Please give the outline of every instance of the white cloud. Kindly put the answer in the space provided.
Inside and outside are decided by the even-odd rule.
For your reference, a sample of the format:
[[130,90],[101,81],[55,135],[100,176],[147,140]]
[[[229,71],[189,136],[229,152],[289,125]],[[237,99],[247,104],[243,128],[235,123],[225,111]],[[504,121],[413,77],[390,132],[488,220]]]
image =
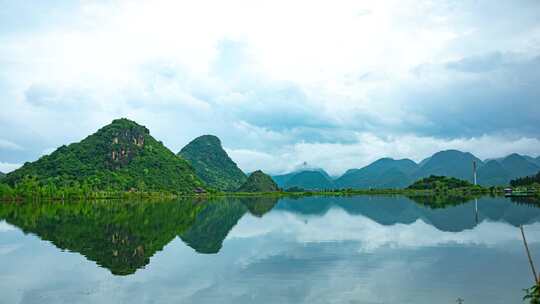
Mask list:
[[[332,208],[323,217],[313,216],[301,216],[286,212],[272,212],[261,219],[249,216],[243,217],[229,234],[227,238],[251,238],[272,233],[284,234],[294,238],[297,243],[340,241],[358,241],[360,246],[359,251],[373,251],[379,248],[390,246],[396,248],[418,248],[449,244],[496,246],[509,241],[519,241],[519,230],[508,223],[483,221],[473,230],[466,230],[459,232],[444,232],[420,220],[410,224],[382,225],[364,216],[352,215],[339,208]],[[536,223],[526,226],[527,236],[530,243],[540,243],[540,224]]]
[[[197,135],[212,133],[219,135],[244,170],[262,169],[274,173],[290,170],[303,161],[322,167],[336,175],[351,167],[359,167],[382,156],[409,157],[418,161],[439,149],[456,148],[478,153],[479,157],[497,157],[513,152],[539,154],[536,120],[539,112],[535,58],[540,54],[539,10],[536,3],[494,5],[490,2],[458,3],[442,1],[335,1],[331,2],[295,1],[252,2],[240,0],[222,2],[207,1],[191,2],[166,0],[152,1],[119,1],[53,6],[54,22],[15,2],[4,7],[7,14],[33,21],[24,28],[7,18],[0,32],[0,128],[14,131],[0,141],[0,148],[15,150],[14,139],[30,151],[20,156],[0,151],[0,161],[21,162],[35,160],[46,147],[57,146],[80,139],[117,117],[128,117],[148,126],[153,135],[176,151]],[[480,59],[483,73],[469,74],[471,59]],[[501,54],[503,58],[495,72],[488,66],[500,57],[491,54]],[[520,120],[510,111],[516,101],[520,107]]]
[[356,134],[356,141],[352,143],[300,143],[278,147],[271,153],[265,153],[260,151],[243,149],[239,150],[229,149],[228,152],[241,168],[248,172],[258,169],[274,174],[289,172],[304,161],[311,165],[315,165],[328,171],[332,175],[339,175],[351,168],[360,168],[382,157],[391,157],[396,159],[409,158],[418,162],[441,150],[454,149],[470,152],[482,159],[503,157],[513,153],[517,153],[534,156],[540,155],[540,140],[533,138],[513,138],[506,136],[494,136],[484,135],[480,137],[449,139],[442,139],[431,137],[422,137],[414,135],[390,136],[382,137],[372,133],[365,132]]
[[7,173],[8,173],[21,167],[22,165],[23,164],[13,163],[0,162],[0,172]]
[[17,229],[13,226],[9,224],[4,221],[0,221],[0,233],[3,232],[13,231]]
[[19,145],[10,141],[2,139],[0,139],[0,149],[17,150],[24,150],[22,149],[24,148]]

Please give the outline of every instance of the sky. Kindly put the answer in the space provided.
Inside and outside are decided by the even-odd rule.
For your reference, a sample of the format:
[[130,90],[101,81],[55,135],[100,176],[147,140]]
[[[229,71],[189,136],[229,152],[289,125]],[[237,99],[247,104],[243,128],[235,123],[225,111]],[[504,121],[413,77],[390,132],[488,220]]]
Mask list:
[[152,135],[176,153],[195,137],[205,134],[216,134],[233,160],[246,172],[258,169],[274,174],[292,171],[304,162],[338,176],[350,168],[362,167],[381,157],[408,158],[419,161],[440,150],[457,149],[470,152],[483,159],[504,156],[514,152],[535,156],[540,155],[540,1],[392,1],[280,1],[237,0],[223,1],[20,1],[0,0],[0,171],[7,172],[53,151],[61,145],[79,141],[116,118],[126,117],[148,127]]

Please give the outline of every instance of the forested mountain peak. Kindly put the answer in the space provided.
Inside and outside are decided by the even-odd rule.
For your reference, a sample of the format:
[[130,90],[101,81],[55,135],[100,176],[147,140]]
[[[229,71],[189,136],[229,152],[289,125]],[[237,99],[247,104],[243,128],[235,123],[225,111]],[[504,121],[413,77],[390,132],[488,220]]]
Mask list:
[[160,142],[153,138],[147,128],[128,119],[122,118],[113,121],[79,142],[66,146],[62,146],[49,155],[44,156],[35,162],[27,163],[21,168],[10,173],[6,177],[6,182],[13,185],[27,176],[35,177],[42,184],[52,184],[56,186],[67,186],[75,184],[85,184],[95,189],[104,189],[127,190],[133,189],[148,190],[159,190],[179,192],[190,192],[204,185],[187,162],[173,153]]
[[274,192],[279,191],[277,184],[273,181],[271,177],[260,170],[257,170],[249,175],[246,181],[238,190],[240,192]]
[[235,162],[231,159],[223,148],[219,138],[213,135],[204,135],[194,139],[183,148],[178,154],[189,162],[195,170],[196,174],[205,182],[210,186],[218,189],[231,191],[235,190],[243,184],[246,180],[246,175],[240,170]]

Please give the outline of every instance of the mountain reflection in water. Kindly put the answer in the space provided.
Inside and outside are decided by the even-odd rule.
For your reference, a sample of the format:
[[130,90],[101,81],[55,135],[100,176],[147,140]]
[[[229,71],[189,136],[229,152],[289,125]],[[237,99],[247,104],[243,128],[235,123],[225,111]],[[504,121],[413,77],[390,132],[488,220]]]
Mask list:
[[[179,250],[178,239],[190,248],[170,263],[181,265],[190,275],[177,273],[177,280],[198,279],[205,283],[217,273],[222,277],[231,277],[217,285],[243,289],[259,294],[261,302],[313,302],[315,299],[298,298],[278,282],[285,281],[311,291],[323,274],[309,272],[340,265],[335,272],[347,287],[355,281],[365,288],[388,281],[361,277],[377,270],[399,277],[405,275],[389,269],[408,260],[420,259],[422,263],[409,265],[413,270],[436,257],[445,263],[429,268],[429,272],[437,274],[442,285],[431,287],[440,292],[453,284],[475,285],[466,282],[467,278],[477,277],[484,289],[468,289],[457,296],[474,296],[482,300],[488,291],[496,295],[501,292],[496,286],[509,284],[504,276],[515,277],[518,271],[524,278],[513,289],[512,299],[518,298],[529,277],[527,266],[517,227],[523,225],[532,230],[528,235],[534,252],[539,248],[540,210],[538,202],[530,200],[511,200],[500,197],[485,197],[469,200],[438,198],[391,196],[356,196],[295,198],[253,197],[223,197],[211,199],[195,199],[161,202],[94,202],[90,203],[0,204],[0,219],[24,232],[49,242],[62,251],[74,252],[97,264],[119,278],[137,276],[140,270],[155,263],[162,268],[163,258],[155,253]],[[0,238],[0,256],[5,255],[3,269],[22,272],[23,264],[17,265],[21,252],[10,260],[10,238]],[[230,292],[216,287],[209,291],[175,299],[212,303]],[[401,287],[399,293],[409,293],[410,303],[431,303],[419,300],[424,286]],[[432,280],[422,277],[423,269],[412,274],[419,284],[437,284]],[[53,263],[63,263],[64,257],[49,252]],[[507,255],[511,249],[511,256],[505,256],[503,264],[498,264],[495,253]],[[165,267],[151,272],[172,275]],[[266,294],[264,285],[274,281]],[[25,252],[29,259],[37,253]],[[0,235],[9,236],[10,228]],[[180,252],[171,252],[168,256],[174,257]],[[382,300],[365,303],[387,303]],[[24,240],[14,236],[18,242]]]

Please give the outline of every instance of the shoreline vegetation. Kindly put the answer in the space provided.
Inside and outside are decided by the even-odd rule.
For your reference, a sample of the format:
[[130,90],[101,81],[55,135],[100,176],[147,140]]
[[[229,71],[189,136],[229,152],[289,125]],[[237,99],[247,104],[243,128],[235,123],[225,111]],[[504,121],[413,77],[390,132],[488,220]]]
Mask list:
[[[425,201],[427,197],[443,197],[456,200],[471,199],[486,195],[501,196],[505,194],[504,187],[484,187],[472,184],[466,181],[451,177],[433,175],[419,180],[406,188],[396,189],[380,189],[376,188],[366,189],[334,189],[308,190],[297,187],[286,189],[279,189],[263,172],[257,172],[260,176],[254,174],[249,180],[249,187],[242,187],[236,191],[222,191],[211,188],[204,190],[192,192],[171,191],[148,189],[137,189],[121,190],[109,188],[104,189],[84,183],[74,182],[67,186],[59,187],[52,183],[43,185],[37,178],[27,176],[13,186],[0,182],[0,202],[47,201],[81,201],[141,199],[148,200],[167,200],[185,198],[242,197],[256,196],[279,197],[330,196],[377,195],[403,195],[421,201]],[[540,187],[536,180],[531,184],[522,183],[520,179],[520,183],[514,183],[516,192],[523,191],[531,193],[533,197],[540,198]]]
[[502,187],[493,187],[487,188],[478,186],[449,189],[367,189],[349,189],[315,190],[291,189],[269,192],[232,192],[212,191],[197,193],[190,193],[159,191],[139,191],[134,189],[127,191],[122,191],[110,189],[101,190],[93,189],[85,185],[77,185],[59,188],[51,185],[40,186],[34,179],[26,178],[14,187],[4,184],[0,184],[0,202],[45,201],[64,201],[68,200],[75,201],[112,200],[145,199],[173,199],[187,197],[202,198],[221,197],[225,196],[234,197],[260,196],[279,197],[327,196],[377,195],[431,196],[465,197],[474,196],[491,195],[498,196],[504,194]]

